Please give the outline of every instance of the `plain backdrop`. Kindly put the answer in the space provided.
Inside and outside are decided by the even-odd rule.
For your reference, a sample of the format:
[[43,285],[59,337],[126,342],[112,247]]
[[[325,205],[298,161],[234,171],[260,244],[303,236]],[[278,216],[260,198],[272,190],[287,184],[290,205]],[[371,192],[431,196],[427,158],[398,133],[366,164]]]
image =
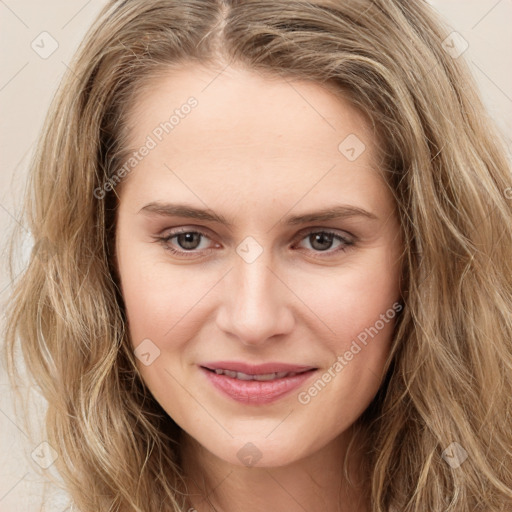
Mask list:
[[[106,0],[49,0],[42,2],[23,0],[0,0],[0,49],[2,60],[0,71],[0,156],[0,229],[2,246],[10,228],[20,218],[20,199],[26,179],[27,166],[51,98],[74,52],[90,24],[104,4]],[[481,90],[485,104],[507,140],[509,154],[512,148],[512,65],[511,61],[512,35],[510,24],[512,17],[512,0],[432,0],[428,2],[443,15],[449,24],[470,45],[460,58],[467,60]],[[51,465],[48,469],[41,468],[34,462],[41,453],[44,460],[51,461],[51,454],[42,437],[30,440],[13,408],[3,365],[0,369],[0,512],[32,512],[39,511],[64,512],[67,508],[65,494],[56,493],[43,504],[41,497],[45,473],[55,474]],[[9,299],[10,283],[6,270],[4,252],[0,272],[0,299],[3,311]],[[44,403],[32,392],[35,398],[32,416],[37,424],[44,412]],[[30,237],[27,238],[26,254],[30,248]]]

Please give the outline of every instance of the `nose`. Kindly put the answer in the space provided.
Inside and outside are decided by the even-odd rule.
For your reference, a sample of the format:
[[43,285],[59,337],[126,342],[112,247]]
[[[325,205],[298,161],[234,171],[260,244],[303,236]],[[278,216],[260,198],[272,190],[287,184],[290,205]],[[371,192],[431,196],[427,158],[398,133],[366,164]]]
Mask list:
[[217,326],[225,333],[235,337],[246,346],[255,346],[263,344],[268,340],[280,335],[285,335],[291,332],[295,322],[291,306],[294,295],[286,285],[283,278],[270,268],[269,259],[264,251],[254,262],[248,263],[241,258],[237,258],[232,269],[223,280],[222,285],[221,298],[222,302],[219,308],[217,318]]

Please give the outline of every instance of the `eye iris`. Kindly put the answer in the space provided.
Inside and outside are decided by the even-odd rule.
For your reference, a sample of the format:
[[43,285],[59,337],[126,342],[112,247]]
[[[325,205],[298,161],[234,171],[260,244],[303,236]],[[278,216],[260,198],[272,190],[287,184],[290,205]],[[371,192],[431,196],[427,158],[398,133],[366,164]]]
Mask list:
[[190,233],[182,233],[177,235],[177,240],[179,245],[184,249],[196,249],[198,244],[196,243],[196,246],[190,247],[189,244],[195,245],[194,244],[194,238],[196,238],[195,242],[198,242],[202,234],[189,232]]
[[[316,233],[310,236],[310,240],[312,240],[311,244],[314,249],[322,251],[330,248],[332,244],[333,238],[334,235],[327,233],[320,232],[322,233]],[[319,241],[320,247],[316,246]],[[327,246],[324,245],[327,244]]]

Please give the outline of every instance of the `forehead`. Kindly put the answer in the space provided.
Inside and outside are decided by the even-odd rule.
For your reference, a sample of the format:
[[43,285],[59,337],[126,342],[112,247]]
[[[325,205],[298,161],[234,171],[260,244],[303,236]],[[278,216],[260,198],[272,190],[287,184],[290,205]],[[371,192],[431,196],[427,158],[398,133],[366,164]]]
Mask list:
[[[209,191],[214,195],[253,196],[274,194],[292,200],[300,194],[314,195],[327,192],[335,197],[340,188],[353,197],[361,196],[365,193],[381,194],[383,184],[376,162],[376,139],[366,118],[347,101],[318,83],[286,79],[282,77],[262,75],[254,71],[231,67],[217,70],[191,64],[156,76],[138,91],[127,114],[127,146],[136,152],[150,137],[155,145],[127,178],[139,192],[165,188],[169,194],[181,176],[180,190],[189,185],[188,193]],[[193,108],[182,108],[191,97],[197,102]],[[172,126],[168,122],[174,114]]]
[[[270,147],[301,141],[301,148],[320,153],[337,153],[337,142],[350,128],[371,145],[373,136],[363,115],[339,94],[334,94],[332,86],[328,87],[318,83],[290,79],[231,66],[219,70],[198,65],[190,64],[162,72],[149,79],[134,97],[126,116],[131,142],[139,136],[149,133],[160,123],[165,121],[191,97],[197,99],[198,106],[193,110],[187,125],[192,124],[199,137],[206,131],[210,137],[201,140],[201,147],[220,148],[225,145],[268,143],[275,142]],[[185,134],[183,128],[176,129],[168,139],[183,148],[197,147],[199,140],[191,140],[189,131]]]

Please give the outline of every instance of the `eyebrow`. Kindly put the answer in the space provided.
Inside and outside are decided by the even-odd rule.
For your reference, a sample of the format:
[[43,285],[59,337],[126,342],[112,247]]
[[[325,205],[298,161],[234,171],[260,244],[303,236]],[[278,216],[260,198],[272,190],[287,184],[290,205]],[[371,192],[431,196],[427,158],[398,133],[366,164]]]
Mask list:
[[[174,216],[194,219],[215,222],[219,223],[231,228],[234,225],[226,219],[223,215],[215,213],[213,210],[193,207],[185,204],[175,203],[150,202],[141,208],[138,213],[151,214],[170,217]],[[342,219],[354,217],[364,217],[373,220],[378,220],[378,217],[373,213],[356,206],[346,205],[339,205],[331,207],[325,208],[321,210],[287,217],[284,222],[288,225],[294,225],[313,222],[317,222]]]

